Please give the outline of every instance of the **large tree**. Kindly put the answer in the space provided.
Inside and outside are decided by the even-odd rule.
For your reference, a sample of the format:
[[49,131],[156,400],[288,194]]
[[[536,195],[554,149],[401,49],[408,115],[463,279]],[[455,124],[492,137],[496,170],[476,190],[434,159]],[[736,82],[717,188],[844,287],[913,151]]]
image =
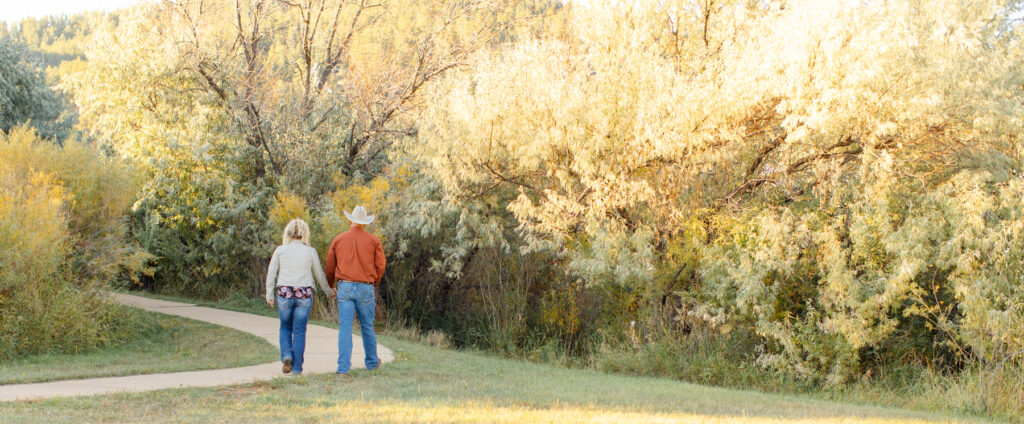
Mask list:
[[[761,363],[840,381],[855,372],[864,352],[885,347],[915,319],[932,320],[918,329],[941,350],[948,343],[992,364],[1024,345],[1016,336],[1024,311],[1014,268],[1019,268],[1016,218],[1021,212],[1014,180],[1024,165],[1021,149],[1024,54],[1017,1],[930,2],[758,1],[625,1],[577,8],[569,36],[526,43],[489,55],[435,88],[423,125],[419,154],[454,202],[499,204],[515,215],[531,250],[546,251],[565,261],[568,272],[590,283],[650,288],[661,271],[665,283],[663,300],[682,288],[674,284],[685,270],[697,301],[681,311],[748,324],[767,340]],[[990,275],[977,275],[981,263],[993,263]],[[999,244],[998,253],[983,252]]]
[[62,139],[66,137],[71,123],[70,113],[65,113],[65,104],[61,96],[50,88],[40,63],[35,62],[26,45],[4,35],[0,40],[0,131],[7,133],[14,127],[27,123],[36,129],[42,137],[53,139]]
[[[159,284],[187,285],[191,294],[215,295],[245,282],[259,282],[268,242],[267,214],[279,191],[297,195],[313,206],[327,208],[330,204],[326,195],[345,185],[376,175],[386,167],[395,142],[412,139],[416,132],[414,116],[422,90],[441,75],[466,63],[476,53],[507,38],[519,12],[518,1],[392,0],[176,0],[138,6],[96,30],[85,67],[63,78],[80,110],[83,129],[118,153],[144,162],[151,178],[139,203],[136,237],[160,259]],[[231,270],[239,265],[247,272],[243,275]]]
[[[489,55],[437,87],[424,123],[425,140],[419,151],[454,196],[469,199],[510,187],[516,191],[509,206],[538,243],[617,234],[643,237],[660,247],[702,210],[719,211],[752,201],[780,205],[813,198],[829,201],[831,188],[880,166],[933,186],[958,171],[987,162],[997,165],[1017,156],[1021,126],[1022,45],[1017,27],[1006,12],[1016,1],[946,2],[935,8],[916,2],[881,3],[708,1],[647,4],[624,2],[576,9],[571,37],[518,44],[510,49]],[[636,250],[628,244],[608,247],[622,254]],[[581,245],[591,254],[599,247]]]
[[118,150],[152,158],[168,144],[164,134],[146,134],[146,127],[163,126],[178,134],[177,144],[229,144],[234,151],[246,153],[247,177],[259,179],[269,176],[312,200],[334,187],[339,177],[376,174],[385,163],[390,143],[413,135],[416,130],[408,116],[424,86],[445,72],[466,63],[469,57],[506,33],[516,12],[515,2],[455,1],[287,0],[226,1],[212,0],[173,0],[138,9],[116,28],[98,35],[96,47],[89,55],[90,70],[70,80],[88,128],[101,133],[122,127],[130,131],[107,134]]

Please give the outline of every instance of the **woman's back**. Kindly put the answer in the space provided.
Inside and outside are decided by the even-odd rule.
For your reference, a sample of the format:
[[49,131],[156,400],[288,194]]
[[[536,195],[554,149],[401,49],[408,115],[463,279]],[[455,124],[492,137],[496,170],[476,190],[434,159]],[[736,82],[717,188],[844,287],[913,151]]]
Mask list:
[[[335,291],[328,285],[316,250],[308,245],[310,235],[308,225],[300,219],[294,219],[286,225],[282,238],[283,244],[275,249],[269,265],[266,280],[266,302],[271,306],[277,305],[280,322],[279,342],[281,350],[282,372],[286,373],[301,374],[304,357],[306,324],[312,304],[314,278],[318,282],[325,293],[332,297],[336,295]],[[275,284],[277,288],[275,297]]]
[[299,241],[295,241],[278,247],[275,251],[272,259],[268,277],[272,277],[275,270],[275,261],[277,266],[276,279],[277,285],[294,286],[313,286],[315,269],[320,268],[318,254],[314,248]]

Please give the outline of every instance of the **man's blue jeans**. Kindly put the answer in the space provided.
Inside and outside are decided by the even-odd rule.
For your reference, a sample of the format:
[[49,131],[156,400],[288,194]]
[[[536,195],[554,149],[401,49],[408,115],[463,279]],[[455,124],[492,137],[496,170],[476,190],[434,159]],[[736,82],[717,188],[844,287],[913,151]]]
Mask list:
[[366,355],[365,360],[366,369],[371,370],[376,368],[379,364],[376,339],[373,327],[375,312],[375,295],[374,286],[369,284],[346,282],[339,282],[337,286],[337,296],[339,315],[339,328],[338,347],[339,355],[337,372],[347,374],[351,366],[353,316],[358,314],[364,351]]
[[303,364],[307,324],[312,304],[312,298],[301,299],[293,298],[283,298],[279,296],[276,299],[280,322],[279,342],[281,353],[281,361],[292,358],[292,373],[301,373]]

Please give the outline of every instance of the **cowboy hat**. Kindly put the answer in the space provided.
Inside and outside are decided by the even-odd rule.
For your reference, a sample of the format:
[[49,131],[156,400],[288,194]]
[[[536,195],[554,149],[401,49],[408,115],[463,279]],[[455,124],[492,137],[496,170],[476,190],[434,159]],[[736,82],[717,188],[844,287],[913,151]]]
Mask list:
[[356,206],[352,212],[350,213],[346,211],[344,213],[347,219],[356,224],[367,225],[371,224],[374,221],[375,217],[374,215],[367,215],[366,209],[362,206]]

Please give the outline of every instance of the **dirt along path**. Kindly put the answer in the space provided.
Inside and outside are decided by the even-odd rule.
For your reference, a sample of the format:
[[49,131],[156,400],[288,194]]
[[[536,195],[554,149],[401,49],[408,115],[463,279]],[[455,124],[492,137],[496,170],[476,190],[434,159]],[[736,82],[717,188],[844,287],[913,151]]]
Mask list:
[[[242,384],[288,376],[282,374],[280,362],[276,361],[264,364],[224,369],[56,381],[43,383],[0,385],[0,401],[24,400],[87,395],[121,392],[136,392],[169,388],[202,387]],[[239,330],[256,335],[278,347],[278,318],[197,306],[192,304],[154,299],[119,293],[113,293],[114,300],[122,304],[164,314],[175,315]],[[337,365],[337,330],[311,324],[307,328],[304,374],[333,373]],[[353,335],[352,368],[364,368],[362,342],[359,336]],[[394,356],[392,351],[378,344],[378,354],[383,364],[392,361]]]

